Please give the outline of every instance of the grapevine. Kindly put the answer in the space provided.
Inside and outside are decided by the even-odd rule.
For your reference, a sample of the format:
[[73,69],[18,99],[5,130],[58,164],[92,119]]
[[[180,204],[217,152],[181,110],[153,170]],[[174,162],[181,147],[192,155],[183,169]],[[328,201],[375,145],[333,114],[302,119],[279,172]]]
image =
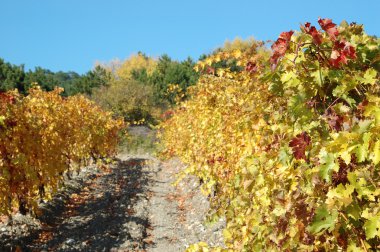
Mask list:
[[29,96],[23,97],[16,92],[0,93],[0,151],[1,155],[0,162],[0,214],[10,215],[15,207],[22,212],[30,210],[37,214],[39,200],[49,200],[55,192],[62,186],[64,174],[85,164],[92,158],[99,158],[111,155],[115,153],[118,140],[118,132],[124,126],[122,121],[113,119],[111,114],[103,111],[92,102],[82,96],[75,96],[64,98],[59,94],[64,90],[58,88],[50,92],[44,92],[38,86],[29,90]]
[[[227,225],[224,234],[227,251],[375,251],[380,249],[380,96],[379,84],[380,58],[380,40],[365,33],[362,25],[342,23],[339,27],[329,19],[318,19],[319,29],[310,23],[301,24],[300,30],[283,32],[271,47],[271,56],[261,43],[254,44],[251,50],[216,54],[199,63],[195,68],[203,73],[197,85],[191,88],[189,100],[182,102],[163,126],[162,139],[165,145],[164,154],[179,156],[188,166],[186,173],[194,174],[204,181],[203,189],[210,197],[213,217],[226,217]],[[234,72],[227,68],[214,69],[211,64],[229,58],[233,58],[242,69]],[[205,251],[209,250],[208,244],[200,243],[190,247],[188,251]],[[212,248],[218,252],[224,248]]]

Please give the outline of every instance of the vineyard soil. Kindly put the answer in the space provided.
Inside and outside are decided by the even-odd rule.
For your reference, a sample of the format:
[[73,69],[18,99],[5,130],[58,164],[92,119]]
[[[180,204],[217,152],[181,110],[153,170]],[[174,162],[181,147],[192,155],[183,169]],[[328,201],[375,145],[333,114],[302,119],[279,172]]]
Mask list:
[[16,224],[12,227],[4,224],[0,224],[0,251],[9,250],[10,246],[17,247],[25,251],[177,251],[183,251],[188,245],[202,241],[206,241],[210,244],[222,246],[223,241],[221,232],[224,225],[223,220],[213,225],[206,225],[204,219],[208,210],[207,198],[201,194],[198,180],[190,176],[175,187],[171,184],[176,180],[175,174],[184,167],[177,159],[164,162],[158,160],[149,154],[133,154],[123,153],[118,156],[115,164],[105,171],[91,167],[85,169],[68,182],[64,190],[47,205],[43,207],[43,215],[37,220],[30,217],[17,215],[14,220]]

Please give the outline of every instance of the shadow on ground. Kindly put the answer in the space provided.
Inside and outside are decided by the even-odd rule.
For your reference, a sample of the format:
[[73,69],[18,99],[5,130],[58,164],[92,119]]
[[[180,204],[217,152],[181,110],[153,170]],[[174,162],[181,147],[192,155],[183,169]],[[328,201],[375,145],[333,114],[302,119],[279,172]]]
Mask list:
[[145,201],[148,194],[149,174],[142,169],[149,160],[133,158],[135,159],[117,160],[117,164],[104,174],[100,172],[89,175],[76,187],[69,187],[63,192],[55,196],[53,200],[42,209],[44,213],[39,219],[42,225],[42,230],[20,240],[12,242],[24,251],[110,251],[121,248],[130,250],[145,249],[146,245],[145,241],[149,227],[147,212]]

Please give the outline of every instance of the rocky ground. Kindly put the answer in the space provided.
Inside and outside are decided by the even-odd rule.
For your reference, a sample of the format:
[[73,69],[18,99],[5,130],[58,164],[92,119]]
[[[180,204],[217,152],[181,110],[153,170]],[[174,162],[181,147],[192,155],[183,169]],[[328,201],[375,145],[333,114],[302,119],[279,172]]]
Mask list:
[[50,203],[41,205],[42,215],[37,219],[27,216],[15,215],[13,220],[0,224],[0,251],[154,251],[184,251],[190,244],[204,241],[212,245],[224,245],[221,233],[225,223],[222,220],[212,225],[205,225],[205,219],[208,209],[207,198],[201,193],[198,180],[193,177],[187,177],[175,187],[172,183],[176,180],[176,174],[184,168],[178,160],[160,161],[148,153],[132,154],[119,154],[113,165],[107,168],[87,167],[67,182],[65,187]]

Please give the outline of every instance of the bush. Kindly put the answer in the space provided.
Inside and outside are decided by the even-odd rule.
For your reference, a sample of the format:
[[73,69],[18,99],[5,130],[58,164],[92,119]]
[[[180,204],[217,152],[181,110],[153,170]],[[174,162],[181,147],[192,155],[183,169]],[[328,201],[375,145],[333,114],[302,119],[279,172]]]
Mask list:
[[113,80],[108,87],[103,87],[93,92],[92,99],[102,107],[108,110],[113,111],[116,115],[124,118],[127,123],[135,124],[143,120],[148,124],[156,124],[156,113],[153,95],[153,88],[149,86],[134,80],[124,79]]

